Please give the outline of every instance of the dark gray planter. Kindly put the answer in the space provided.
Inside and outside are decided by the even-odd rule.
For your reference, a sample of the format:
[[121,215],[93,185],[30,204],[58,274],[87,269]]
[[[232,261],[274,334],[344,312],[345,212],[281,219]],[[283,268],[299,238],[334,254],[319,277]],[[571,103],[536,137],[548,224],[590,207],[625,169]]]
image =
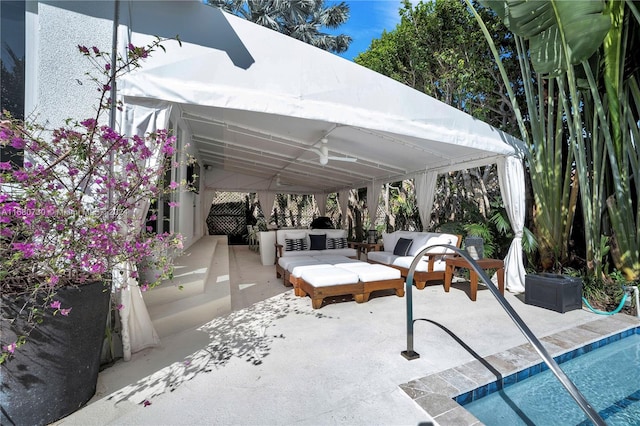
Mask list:
[[[76,411],[88,402],[95,394],[110,298],[109,288],[98,282],[75,288],[62,288],[54,299],[61,301],[63,307],[73,307],[68,316],[50,315],[31,333],[26,344],[17,350],[14,357],[3,364],[0,388],[0,425],[45,425],[60,419]],[[19,334],[24,323],[17,322],[11,325],[2,323],[2,333]],[[19,309],[10,297],[2,296],[3,309]]]
[[583,284],[581,278],[546,273],[536,275],[528,274],[525,279],[525,303],[531,305],[537,306],[556,311],[561,313],[582,308],[582,288]]

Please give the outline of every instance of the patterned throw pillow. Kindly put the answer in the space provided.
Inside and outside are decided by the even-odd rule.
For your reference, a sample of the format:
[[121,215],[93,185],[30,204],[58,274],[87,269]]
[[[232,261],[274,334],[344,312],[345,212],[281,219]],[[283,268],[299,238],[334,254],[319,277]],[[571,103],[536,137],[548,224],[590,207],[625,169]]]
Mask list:
[[327,249],[338,249],[347,248],[348,246],[347,238],[345,237],[341,237],[343,238],[327,238],[327,242],[326,243]]
[[306,242],[307,241],[303,238],[299,239],[286,239],[285,250],[288,251],[300,251],[307,250]]

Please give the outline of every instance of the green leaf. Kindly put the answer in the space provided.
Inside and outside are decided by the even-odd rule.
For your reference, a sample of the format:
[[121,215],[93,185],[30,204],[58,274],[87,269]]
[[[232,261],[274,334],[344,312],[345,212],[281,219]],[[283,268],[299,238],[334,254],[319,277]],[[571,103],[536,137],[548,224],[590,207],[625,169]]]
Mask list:
[[529,50],[534,69],[539,73],[556,75],[567,69],[569,64],[573,65],[589,58],[601,45],[611,25],[610,17],[604,14],[604,2],[588,0],[550,0],[542,1],[520,0],[481,0],[482,4],[492,9],[503,18],[506,26],[516,34],[529,40]]

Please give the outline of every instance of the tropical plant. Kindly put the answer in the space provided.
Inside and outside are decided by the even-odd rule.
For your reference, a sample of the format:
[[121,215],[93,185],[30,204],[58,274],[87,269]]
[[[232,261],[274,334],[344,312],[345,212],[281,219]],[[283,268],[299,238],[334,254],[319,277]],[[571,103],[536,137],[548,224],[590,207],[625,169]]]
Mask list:
[[61,305],[56,296],[60,289],[96,281],[105,281],[108,290],[112,280],[122,287],[131,279],[138,279],[138,273],[134,265],[153,258],[160,273],[153,281],[139,284],[145,288],[152,286],[171,275],[171,259],[157,255],[156,249],[181,248],[180,235],[152,234],[144,227],[145,204],[161,196],[164,191],[173,192],[181,186],[178,182],[163,183],[166,167],[174,167],[173,162],[153,161],[154,157],[171,156],[175,153],[175,138],[163,129],[144,136],[124,136],[104,123],[113,106],[121,109],[122,104],[113,102],[110,93],[113,82],[129,70],[140,67],[143,60],[162,45],[158,39],[146,47],[128,46],[126,58],[120,57],[112,69],[110,54],[93,47],[78,46],[79,51],[100,71],[103,78],[91,77],[98,89],[99,99],[95,116],[81,121],[69,119],[63,127],[50,130],[36,123],[17,119],[4,112],[0,124],[0,145],[18,149],[25,158],[22,166],[0,161],[0,291],[4,304],[10,297],[21,301],[25,306],[18,314],[21,320],[26,319],[26,328],[13,334],[8,325],[18,320],[3,308],[0,363],[6,361],[19,347],[27,342],[31,331],[52,315],[72,316],[74,307]]
[[[412,3],[404,0],[399,12],[402,21],[392,31],[383,33],[380,39],[374,39],[369,49],[356,57],[355,62],[397,80],[508,132],[517,131],[516,119],[499,71],[488,47],[477,41],[483,34],[461,0],[438,0],[431,2]],[[490,204],[501,197],[495,166],[486,166],[439,175],[431,222],[421,225],[424,229],[438,228],[444,223],[488,220],[492,213]],[[502,53],[503,63],[512,79],[516,94],[522,92],[515,52],[515,42],[501,20],[487,11],[483,11],[483,16],[492,33],[499,41],[499,48]],[[419,223],[417,212],[406,215],[404,206],[414,204],[400,189],[391,193],[388,203],[388,229],[405,229],[408,223]],[[479,216],[472,218],[477,212]]]
[[[609,217],[618,253],[613,255],[631,280],[640,270],[638,259],[639,228],[637,208],[638,182],[629,178],[637,172],[638,152],[634,137],[638,132],[638,115],[634,87],[637,80],[637,70],[625,74],[624,60],[631,45],[632,28],[637,28],[638,14],[633,2],[610,1],[606,2],[581,1],[567,2],[550,0],[537,2],[495,1],[481,1],[496,12],[515,35],[526,93],[527,115],[521,115],[515,95],[509,92],[518,117],[521,136],[529,147],[529,163],[536,201],[536,233],[550,238],[538,238],[542,248],[560,248],[553,261],[560,265],[565,258],[575,206],[580,202],[584,226],[585,253],[588,269],[598,277],[603,273],[603,238],[608,225],[606,212],[608,203]],[[470,0],[466,0],[473,11],[491,45],[491,37]],[[636,19],[621,19],[628,8]],[[496,62],[500,65],[500,53],[492,46]],[[599,58],[604,56],[605,69],[601,72]],[[503,79],[509,81],[503,69]],[[637,187],[634,192],[629,185]]]
[[324,50],[336,53],[341,53],[347,50],[352,40],[349,36],[344,34],[334,35],[321,31],[323,27],[334,29],[347,22],[349,15],[349,7],[344,1],[327,7],[324,0],[207,0],[210,5],[217,6],[230,13],[235,14],[260,25],[287,35]]

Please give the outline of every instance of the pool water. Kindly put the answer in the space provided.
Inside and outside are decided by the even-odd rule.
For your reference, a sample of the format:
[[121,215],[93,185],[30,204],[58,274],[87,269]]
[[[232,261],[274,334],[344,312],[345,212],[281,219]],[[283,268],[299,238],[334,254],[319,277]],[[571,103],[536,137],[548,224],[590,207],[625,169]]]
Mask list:
[[[640,334],[634,334],[562,363],[561,368],[573,382],[608,425],[640,425]],[[501,425],[591,425],[586,415],[556,378],[551,371],[546,370],[465,405],[463,407],[488,426]]]

